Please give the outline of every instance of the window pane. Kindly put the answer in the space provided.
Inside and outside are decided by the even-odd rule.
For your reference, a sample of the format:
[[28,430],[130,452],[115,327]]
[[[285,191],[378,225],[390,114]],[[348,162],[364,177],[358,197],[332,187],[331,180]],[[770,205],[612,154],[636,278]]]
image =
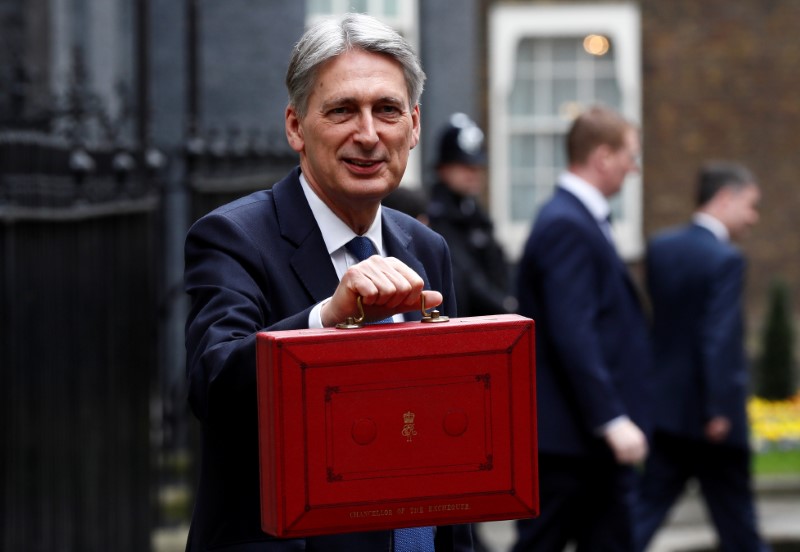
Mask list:
[[526,171],[514,171],[511,186],[511,217],[514,222],[530,223],[540,208],[553,194],[557,174],[550,170],[538,170],[534,172]]
[[516,82],[511,94],[509,107],[511,115],[529,115],[533,113],[534,109],[534,82],[524,80]]
[[624,220],[624,205],[621,194],[617,194],[610,199],[609,203],[611,208],[612,216],[614,220]]
[[542,168],[551,166],[552,162],[551,140],[549,135],[537,134],[532,137],[532,142],[536,146],[526,152],[534,161],[535,166],[538,168]]
[[332,13],[332,0],[307,0],[307,7],[310,13],[315,15],[320,14],[328,14]]
[[538,116],[548,117],[552,115],[554,107],[553,106],[552,78],[543,78],[536,81],[536,100],[533,106],[534,113]]
[[516,135],[511,137],[510,150],[511,150],[510,161],[511,169],[514,170],[521,168],[531,168],[535,167],[536,151],[536,145],[537,137],[530,135]]
[[615,79],[600,79],[595,84],[595,93],[597,100],[617,109],[620,109],[620,96],[618,84]]
[[565,133],[563,134],[559,133],[552,136],[553,146],[552,150],[553,152],[553,165],[557,174],[565,171],[567,167],[566,150],[565,142],[566,138]]
[[578,51],[578,42],[574,39],[565,39],[552,39],[553,45],[553,59],[554,63],[562,63],[569,62],[574,63],[577,59]]
[[368,13],[367,4],[367,0],[349,0],[349,10],[356,13]]
[[517,63],[531,63],[534,59],[534,40],[526,39],[521,41],[518,48],[517,57]]
[[553,87],[554,109],[549,113],[554,114],[559,114],[561,106],[567,103],[577,102],[578,98],[578,84],[576,79],[559,78],[554,80]]
[[395,17],[399,15],[398,4],[397,0],[384,0],[384,14],[389,17]]
[[519,184],[515,182],[511,187],[511,218],[515,221],[531,221],[536,211],[536,190],[532,184]]

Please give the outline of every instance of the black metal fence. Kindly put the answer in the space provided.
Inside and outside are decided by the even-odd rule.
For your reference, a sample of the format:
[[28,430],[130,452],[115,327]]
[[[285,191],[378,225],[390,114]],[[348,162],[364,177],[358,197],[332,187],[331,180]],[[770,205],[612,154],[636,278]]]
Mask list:
[[1,453],[0,467],[0,549],[34,551],[73,550],[149,551],[153,512],[151,425],[150,407],[156,379],[157,219],[159,200],[144,175],[137,173],[120,152],[76,149],[52,137],[35,133],[3,133],[0,137],[0,361],[3,384],[0,388]]
[[[49,551],[113,550],[139,552],[151,549],[151,531],[159,524],[187,523],[196,473],[197,436],[181,390],[182,364],[164,349],[181,350],[183,343],[164,343],[178,288],[164,276],[176,262],[165,249],[166,235],[181,230],[167,227],[170,214],[164,210],[165,190],[156,185],[158,168],[165,163],[158,152],[77,146],[75,142],[37,131],[0,131],[0,362],[4,384],[0,392],[0,447],[0,550]],[[186,221],[191,222],[214,207],[251,191],[270,187],[296,163],[296,157],[280,141],[263,142],[256,134],[227,133],[225,142],[212,135],[186,143],[184,181],[169,184],[185,195]],[[166,505],[159,498],[166,487],[183,489],[181,504]],[[188,458],[181,468],[175,469],[175,458]]]
[[213,130],[203,137],[196,137],[190,140],[187,149],[187,181],[191,194],[191,208],[190,217],[193,221],[218,206],[253,191],[267,188],[285,176],[292,167],[298,163],[297,156],[289,147],[284,134],[267,136],[255,131],[246,132],[241,129],[233,128],[224,133],[218,130]]

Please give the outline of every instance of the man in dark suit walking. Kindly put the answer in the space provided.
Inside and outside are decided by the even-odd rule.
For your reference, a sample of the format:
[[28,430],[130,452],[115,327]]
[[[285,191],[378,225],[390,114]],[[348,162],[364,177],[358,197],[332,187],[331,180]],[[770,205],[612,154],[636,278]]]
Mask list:
[[200,482],[186,550],[346,552],[358,551],[417,552],[471,550],[470,526],[432,527],[282,540],[263,533],[260,524],[255,338],[257,331],[328,327],[357,314],[357,297],[362,296],[366,320],[420,319],[421,295],[430,308],[443,303],[443,311],[453,317],[456,311],[449,252],[443,238],[409,216],[381,207],[380,201],[399,185],[411,149],[418,143],[420,130],[419,100],[425,77],[417,58],[405,40],[388,27],[367,16],[350,14],[339,20],[327,20],[308,30],[294,49],[286,77],[290,100],[284,116],[288,142],[299,155],[301,165],[269,190],[257,192],[213,211],[198,221],[187,235],[185,285],[192,301],[186,336],[190,405],[202,424],[202,460]]
[[716,161],[701,168],[698,178],[697,210],[691,224],[656,235],[649,244],[646,263],[648,288],[653,307],[654,383],[657,390],[653,403],[655,431],[651,454],[647,461],[642,487],[642,499],[638,527],[639,548],[644,549],[690,478],[697,478],[724,551],[756,551],[764,549],[757,532],[751,486],[747,420],[746,416],[747,364],[743,343],[742,296],[745,267],[744,255],[729,240],[739,240],[758,219],[759,189],[752,174],[741,165]]
[[595,106],[577,117],[567,135],[568,171],[560,177],[554,196],[539,212],[519,265],[518,297],[521,313],[536,321],[538,422],[541,514],[538,519],[518,521],[518,540],[513,551],[559,551],[572,541],[579,550],[633,550],[633,513],[636,478],[635,465],[644,460],[648,447],[645,433],[647,398],[645,381],[650,359],[647,325],[635,287],[613,244],[608,221],[610,197],[618,193],[627,174],[637,171],[640,146],[637,128],[611,109]]

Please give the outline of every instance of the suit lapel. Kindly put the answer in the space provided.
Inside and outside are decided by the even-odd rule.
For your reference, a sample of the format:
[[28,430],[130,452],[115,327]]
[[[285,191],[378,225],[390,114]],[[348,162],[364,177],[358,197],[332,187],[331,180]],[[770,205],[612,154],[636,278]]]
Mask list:
[[602,242],[603,247],[607,248],[609,256],[618,271],[622,276],[626,286],[637,302],[641,304],[641,295],[637,287],[632,278],[627,266],[621,258],[615,246],[608,239],[595,218],[582,202],[573,194],[559,187],[558,191],[566,197],[581,213],[586,223],[592,230],[595,235],[597,240]]
[[[339,282],[321,233],[303,192],[299,179],[299,169],[295,169],[289,176],[276,184],[273,188],[278,223],[282,237],[297,248],[289,260],[291,268],[314,302],[322,301],[332,294]],[[430,289],[430,283],[423,265],[411,250],[411,237],[401,228],[389,210],[383,210],[383,238],[387,253],[399,259],[422,277],[426,289]],[[411,311],[405,315],[407,320],[421,320],[421,311]]]
[[314,302],[319,302],[330,296],[338,284],[338,279],[320,231],[305,197],[299,179],[299,169],[295,169],[291,174],[273,187],[278,222],[282,237],[297,248],[288,261],[295,274]]
[[613,243],[610,242],[600,225],[585,205],[574,195],[570,192],[562,188],[558,188],[558,193],[563,195],[565,201],[569,201],[575,210],[581,213],[581,217],[583,218],[585,223],[591,230],[594,235],[596,240],[601,241],[604,245],[614,257],[619,258],[618,253]]

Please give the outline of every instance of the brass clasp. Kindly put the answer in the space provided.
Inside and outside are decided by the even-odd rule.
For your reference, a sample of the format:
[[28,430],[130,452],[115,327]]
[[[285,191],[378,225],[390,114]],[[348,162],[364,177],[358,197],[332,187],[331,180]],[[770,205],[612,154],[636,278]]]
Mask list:
[[430,314],[426,312],[425,308],[425,304],[424,293],[421,297],[421,309],[422,317],[421,322],[426,323],[430,323],[449,322],[449,316],[440,315],[439,311],[435,309],[430,311]]
[[357,298],[357,304],[359,313],[357,317],[348,316],[345,321],[337,324],[335,328],[342,329],[355,329],[363,327],[363,324],[365,316],[360,294]]

